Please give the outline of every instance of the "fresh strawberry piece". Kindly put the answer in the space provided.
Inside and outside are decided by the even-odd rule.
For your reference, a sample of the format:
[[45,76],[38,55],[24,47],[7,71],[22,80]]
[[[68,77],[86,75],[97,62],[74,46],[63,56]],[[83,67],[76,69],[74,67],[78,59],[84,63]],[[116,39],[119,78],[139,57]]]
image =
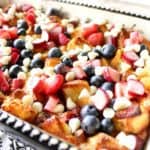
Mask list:
[[11,53],[16,52],[16,53],[20,53],[20,52],[17,48],[13,48],[12,46],[11,51]]
[[124,52],[122,56],[123,60],[125,60],[127,63],[132,64],[139,59],[139,56],[133,51],[128,51]]
[[115,89],[114,87],[115,91],[115,96],[116,98],[124,96],[124,90],[126,89],[127,83],[125,82],[117,82],[115,85]]
[[5,39],[11,39],[11,37],[8,31],[3,29],[0,29],[0,38]]
[[140,113],[140,108],[138,104],[134,104],[129,107],[129,108],[118,111],[115,113],[115,116],[120,119],[132,117],[139,115],[141,112]]
[[17,28],[15,27],[13,27],[8,30],[8,31],[10,35],[11,39],[16,39],[18,36],[17,32]]
[[112,82],[116,82],[120,81],[121,74],[116,70],[110,67],[105,67],[103,70],[103,75],[105,80]]
[[70,70],[73,71],[75,73],[76,79],[84,79],[88,76],[86,74],[81,67],[75,67]]
[[3,72],[0,70],[0,90],[3,92],[8,92],[10,88],[9,84]]
[[51,94],[55,94],[62,86],[64,82],[64,78],[61,74],[57,74],[53,77],[47,78],[45,81],[45,94],[50,95]]
[[11,56],[11,60],[10,63],[12,64],[16,64],[19,59],[20,55],[20,54],[16,52],[12,52]]
[[26,82],[22,79],[20,79],[16,78],[18,79],[13,79],[11,85],[11,89],[14,90],[23,88],[23,87],[25,83]]
[[33,8],[33,6],[29,4],[23,4],[21,7],[22,11],[26,12]]
[[59,34],[62,33],[63,33],[64,29],[62,26],[58,25],[57,25],[52,29],[51,30],[49,33],[49,40],[53,41],[57,44],[59,44]]
[[48,49],[50,49],[56,46],[54,42],[52,41],[51,41],[47,43],[48,47]]
[[38,101],[44,101],[46,97],[45,94],[45,83],[43,79],[39,79],[38,81],[33,88],[33,92],[35,95]]
[[69,38],[63,33],[60,33],[58,36],[60,45],[65,45],[69,42]]
[[34,45],[34,49],[48,49],[48,43],[43,39],[37,39],[33,41],[32,44]]
[[34,25],[36,21],[36,15],[35,17],[34,9],[29,9],[26,14],[25,17],[25,19],[29,25]]
[[94,33],[89,36],[87,40],[90,45],[95,46],[104,44],[104,37],[103,33],[99,32],[100,33]]
[[60,101],[60,100],[57,96],[53,95],[54,96],[50,96],[47,102],[44,107],[44,110],[48,112],[53,112],[53,111],[55,107]]
[[142,35],[138,32],[134,31],[136,32],[131,32],[130,34],[130,38],[132,42],[132,43],[137,44],[143,41],[143,39]]
[[6,21],[5,19],[1,14],[0,17],[0,26],[1,26],[6,23],[8,23],[7,19]]
[[133,96],[143,96],[145,92],[144,86],[140,81],[131,79],[127,81],[127,89],[129,94]]
[[92,101],[97,109],[100,111],[101,111],[105,108],[107,107],[110,102],[110,100],[108,94],[103,90],[102,89],[98,89],[98,90],[94,96],[92,97]]
[[85,27],[83,30],[82,34],[84,38],[86,38],[90,35],[99,31],[99,26],[96,24],[94,24],[88,27]]
[[114,45],[116,48],[117,46],[117,37],[109,36],[107,39],[107,43]]

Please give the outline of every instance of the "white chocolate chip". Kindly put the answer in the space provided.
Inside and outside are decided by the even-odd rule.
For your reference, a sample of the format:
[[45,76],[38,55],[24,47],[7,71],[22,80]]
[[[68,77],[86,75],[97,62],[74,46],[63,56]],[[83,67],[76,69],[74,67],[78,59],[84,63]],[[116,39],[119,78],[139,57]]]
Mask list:
[[145,65],[144,60],[144,59],[141,58],[139,59],[135,62],[134,63],[135,66],[140,67],[144,67],[144,63]]
[[140,53],[140,57],[144,59],[147,59],[149,55],[149,54],[148,50],[144,50]]
[[64,105],[62,104],[57,104],[53,111],[55,113],[63,113],[64,111]]
[[42,57],[42,54],[40,53],[36,53],[33,57],[35,58],[33,59],[40,58]]
[[80,61],[76,61],[74,62],[73,63],[73,67],[77,67],[81,65],[81,62]]
[[7,40],[5,39],[0,39],[0,46],[2,47],[6,46],[7,42]]
[[30,95],[25,95],[24,97],[23,95],[22,101],[25,106],[32,105],[33,101],[33,97]]
[[67,32],[69,33],[73,33],[74,32],[74,28],[73,24],[67,24]]
[[29,58],[25,58],[23,61],[23,65],[26,67],[28,67],[30,65],[31,59]]
[[80,93],[78,98],[81,99],[81,98],[90,97],[90,93],[89,92],[85,87]]
[[72,133],[74,133],[78,128],[79,130],[80,124],[81,124],[79,119],[77,118],[73,118],[69,120],[69,125],[71,129]]
[[95,59],[98,55],[96,52],[92,51],[93,52],[89,52],[88,55],[89,59],[91,60]]
[[42,103],[38,102],[34,102],[32,106],[35,111],[39,113],[42,112],[43,107]]
[[31,50],[34,48],[32,43],[33,42],[29,41],[25,43],[25,48]]
[[20,80],[21,79],[26,80],[26,74],[23,72],[19,72],[17,76]]
[[67,81],[71,81],[75,79],[75,73],[73,72],[68,72],[65,77],[66,82]]
[[8,64],[11,59],[11,56],[3,56],[2,58],[1,56],[0,62],[1,64],[6,65]]
[[7,56],[5,55],[10,55],[11,53],[11,48],[9,47],[2,47],[2,55]]
[[70,97],[68,98],[67,99],[66,106],[68,110],[71,110],[76,107],[76,105]]
[[137,75],[139,75],[143,73],[143,68],[138,68],[140,67],[136,68],[135,73]]
[[134,135],[127,135],[123,132],[120,132],[116,137],[117,141],[118,139],[119,144],[126,146],[129,150],[134,150],[136,146],[136,141],[137,143],[136,138]]
[[95,68],[95,75],[99,75],[98,76],[103,74],[103,67],[98,66],[96,67]]
[[44,67],[43,71],[45,72],[43,73],[49,76],[55,75],[57,73],[54,72],[54,68],[52,67]]
[[124,62],[121,62],[120,67],[121,72],[123,73],[129,70],[130,68],[131,70],[131,65],[128,64]]
[[91,87],[90,85],[90,91],[91,95],[94,95],[96,93],[97,89],[97,87],[92,85]]
[[31,76],[39,76],[43,74],[44,72],[42,69],[38,68],[33,68],[30,73],[31,73]]
[[105,108],[103,112],[103,116],[106,118],[108,118],[112,119],[115,115],[115,113],[113,109],[111,108]]
[[130,100],[125,97],[120,97],[116,99],[114,105],[113,104],[113,109],[116,111],[124,109],[130,107],[132,104]]
[[87,52],[90,51],[91,51],[91,47],[89,45],[85,44],[83,46],[83,51]]

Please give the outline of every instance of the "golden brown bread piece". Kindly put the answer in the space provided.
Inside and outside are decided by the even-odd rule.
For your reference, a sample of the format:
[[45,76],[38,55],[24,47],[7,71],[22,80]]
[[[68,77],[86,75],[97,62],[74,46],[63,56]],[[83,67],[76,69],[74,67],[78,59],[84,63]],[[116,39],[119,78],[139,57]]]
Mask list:
[[53,67],[61,62],[62,61],[58,58],[47,58],[45,61],[45,67]]
[[73,80],[75,81],[71,81],[64,84],[62,88],[62,91],[66,99],[70,97],[75,103],[77,103],[79,95],[80,95],[80,92],[84,89],[88,89],[86,90],[90,91],[90,88],[88,82],[83,80]]
[[6,99],[2,105],[2,109],[22,119],[30,122],[34,122],[35,118],[36,118],[37,114],[33,109],[31,106],[24,106],[20,99],[7,99],[7,101]]
[[115,118],[113,119],[115,127],[117,130],[126,132],[127,133],[132,133],[137,134],[144,130],[148,128],[150,120],[150,114],[148,112],[144,112],[139,115],[134,117],[133,117],[122,119]]
[[118,143],[116,139],[104,133],[100,133],[94,136],[89,138],[86,143],[81,144],[80,149],[83,150],[129,150],[126,147],[122,146]]
[[50,133],[59,137],[70,143],[77,145],[81,144],[81,143],[85,142],[85,138],[86,139],[84,135],[83,131],[80,130],[79,132],[74,135],[72,134],[70,129],[68,125],[59,118],[56,116],[52,116],[52,117],[46,120],[42,123],[39,126],[43,129]]

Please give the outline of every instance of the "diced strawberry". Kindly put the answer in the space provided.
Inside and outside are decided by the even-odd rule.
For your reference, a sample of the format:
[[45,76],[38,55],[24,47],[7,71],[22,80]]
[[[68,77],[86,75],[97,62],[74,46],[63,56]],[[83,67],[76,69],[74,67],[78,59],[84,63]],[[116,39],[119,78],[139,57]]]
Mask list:
[[26,12],[25,19],[29,25],[34,25],[36,21],[36,17],[33,9],[30,9]]
[[32,44],[34,45],[34,49],[48,49],[48,43],[43,39],[37,39],[33,41]]
[[89,36],[87,40],[90,45],[95,46],[104,44],[104,37],[103,33],[99,32],[100,33],[94,33],[90,35]]
[[113,82],[116,82],[120,81],[121,74],[116,70],[110,67],[105,67],[103,70],[103,75],[105,80]]
[[116,112],[115,116],[120,119],[132,117],[139,115],[141,112],[140,113],[140,108],[138,104],[133,104],[133,105],[126,109],[121,110]]
[[103,90],[102,89],[98,89],[98,90],[94,96],[92,97],[92,101],[97,109],[100,111],[101,111],[105,108],[107,107],[110,102],[110,100],[108,94]]
[[20,55],[20,54],[16,52],[12,52],[11,56],[11,60],[10,63],[12,64],[16,64],[19,59]]
[[11,39],[14,39],[18,37],[17,30],[17,28],[15,27],[13,27],[8,30],[8,31],[10,35]]
[[45,92],[47,95],[54,94],[61,88],[64,82],[64,77],[60,74],[58,74],[53,77],[47,78],[45,81],[45,86],[46,84],[45,88]]
[[16,48],[12,47],[11,49],[11,53],[16,52],[16,53],[20,53],[20,51]]
[[44,105],[44,110],[49,112],[53,112],[53,111],[55,107],[60,101],[60,100],[57,96],[53,95],[54,96],[50,96],[45,106]]
[[8,23],[7,19],[6,21],[5,19],[1,14],[0,17],[0,26],[1,26],[6,23]]
[[115,91],[115,96],[116,98],[124,96],[124,90],[126,89],[127,83],[125,82],[117,82],[115,85],[115,89],[114,87]]
[[141,34],[140,33],[135,31],[136,32],[131,32],[130,34],[130,38],[132,42],[132,43],[137,44],[141,42],[142,42],[143,38]]
[[81,67],[75,67],[70,70],[74,72],[77,79],[84,79],[88,76],[86,74]]
[[33,6],[29,4],[23,4],[21,7],[22,11],[26,12],[33,8]]
[[127,89],[129,94],[133,96],[143,96],[145,92],[144,86],[140,81],[131,79],[127,81]]
[[128,51],[124,52],[122,56],[123,60],[125,60],[127,63],[132,64],[139,59],[139,56],[133,51]]
[[64,29],[62,26],[58,25],[57,25],[52,29],[51,30],[49,33],[49,40],[53,41],[57,44],[59,44],[59,34],[62,33],[63,33]]
[[69,38],[63,33],[60,33],[58,36],[60,45],[65,45],[69,42]]
[[82,34],[84,38],[88,38],[88,36],[99,31],[99,28],[97,24],[94,24],[88,27],[85,27],[83,30]]
[[54,42],[52,41],[51,41],[47,43],[48,47],[48,49],[50,49],[56,46]]
[[117,46],[117,37],[109,36],[107,39],[107,43],[114,45],[116,48]]
[[45,100],[45,92],[44,94],[45,90],[45,83],[43,79],[39,79],[39,80],[35,86],[33,88],[33,92],[35,95],[38,101],[43,101],[44,98]]
[[0,29],[0,38],[5,39],[11,39],[11,37],[8,31],[3,29]]
[[26,82],[22,79],[16,79],[18,78],[12,80],[11,89],[14,90],[23,88],[23,87],[25,83]]
[[3,92],[8,92],[10,88],[9,84],[3,72],[0,70],[0,90]]

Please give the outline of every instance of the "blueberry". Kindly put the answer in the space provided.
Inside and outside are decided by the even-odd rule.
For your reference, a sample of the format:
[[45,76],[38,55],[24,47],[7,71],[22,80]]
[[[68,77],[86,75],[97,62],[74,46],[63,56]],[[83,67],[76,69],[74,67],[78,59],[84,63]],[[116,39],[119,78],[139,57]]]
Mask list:
[[41,26],[39,25],[34,27],[34,32],[37,34],[41,34],[42,32]]
[[92,135],[96,133],[96,131],[97,133],[100,128],[100,124],[101,125],[100,121],[96,116],[90,115],[88,115],[84,117],[81,123],[81,126],[85,133],[89,135]]
[[48,56],[49,58],[54,57],[61,57],[62,55],[62,53],[60,49],[56,47],[54,47],[50,49],[48,53]]
[[88,52],[81,52],[80,55],[83,56],[88,56]]
[[7,40],[7,44],[6,45],[10,47],[14,46],[13,45],[13,40]]
[[28,29],[28,25],[26,21],[24,20],[19,20],[17,23],[17,27],[18,29],[22,28],[26,30]]
[[140,47],[140,51],[137,53],[139,54],[144,50],[148,48],[143,44],[141,44]]
[[16,78],[18,73],[23,70],[21,68],[20,66],[16,64],[16,65],[11,66],[9,70],[9,76],[12,78]]
[[44,61],[39,58],[35,58],[31,61],[30,68],[43,68],[44,66]]
[[93,67],[91,66],[86,66],[84,69],[84,70],[88,77],[89,77],[93,76],[95,72]]
[[95,58],[101,58],[102,54],[101,56],[101,49],[94,48],[93,51],[99,55]]
[[111,101],[109,105],[109,107],[113,108],[114,104],[116,100],[114,97],[112,100],[111,98]]
[[110,82],[104,82],[101,87],[103,90],[108,90],[113,91],[114,89],[114,83]]
[[63,75],[67,73],[68,71],[68,67],[63,63],[59,63],[61,64],[57,64],[54,68],[54,72],[58,74],[63,74]]
[[103,84],[105,80],[104,80],[103,76],[99,76],[95,75],[96,76],[92,76],[90,80],[90,84],[93,85],[97,86],[95,87],[100,87],[102,84],[102,82]]
[[21,39],[17,39],[13,42],[13,46],[16,48],[21,50],[25,48],[25,41]]
[[33,57],[33,55],[32,51],[27,49],[23,49],[21,52],[21,57],[24,58],[28,57],[31,58]]
[[114,129],[114,125],[111,119],[107,118],[105,118],[101,120],[101,130],[106,133],[111,134],[112,133]]
[[113,46],[115,45],[109,44],[105,44],[107,45],[104,45],[102,49],[100,51],[101,55],[105,58],[108,58],[109,59],[114,57],[116,53],[117,49]]
[[52,7],[48,9],[47,14],[53,16],[60,16],[60,10],[57,8]]
[[62,62],[66,65],[70,67],[72,67],[73,63],[71,59],[72,58],[67,58],[67,57],[63,59]]
[[20,30],[19,28],[17,34],[20,35],[26,35],[26,30],[24,28],[20,28]]
[[81,110],[80,114],[82,118],[83,118],[88,115],[93,115],[97,117],[99,117],[99,111],[96,109],[97,108],[91,105],[85,105]]

